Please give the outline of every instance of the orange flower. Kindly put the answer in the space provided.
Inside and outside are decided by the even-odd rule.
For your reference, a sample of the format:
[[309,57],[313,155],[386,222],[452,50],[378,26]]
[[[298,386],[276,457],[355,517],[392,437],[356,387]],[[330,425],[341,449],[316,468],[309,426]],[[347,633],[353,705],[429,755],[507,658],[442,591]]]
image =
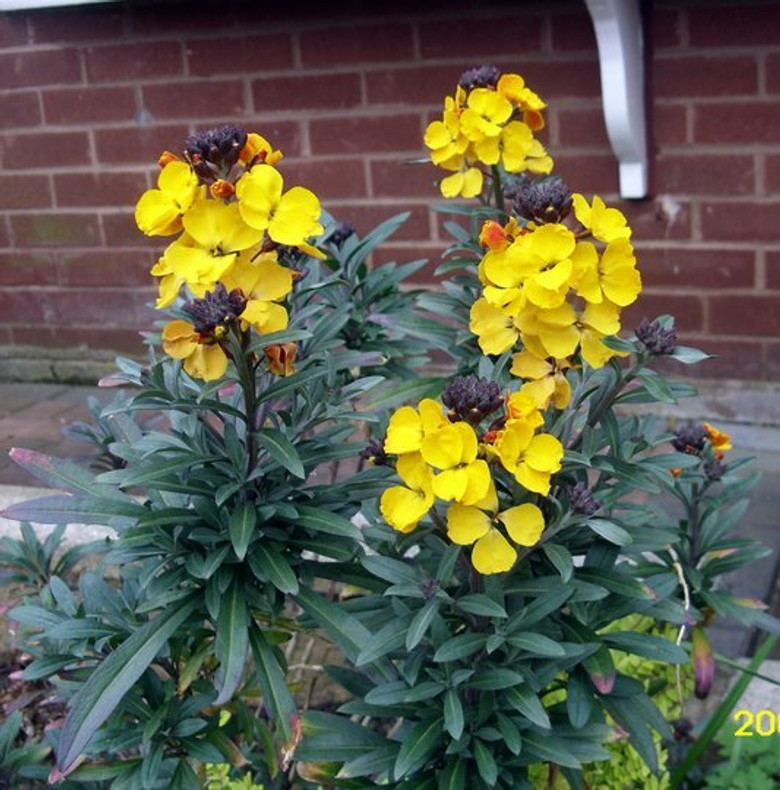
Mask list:
[[703,423],[703,426],[707,433],[708,438],[716,455],[733,449],[730,435],[717,429],[709,423]]

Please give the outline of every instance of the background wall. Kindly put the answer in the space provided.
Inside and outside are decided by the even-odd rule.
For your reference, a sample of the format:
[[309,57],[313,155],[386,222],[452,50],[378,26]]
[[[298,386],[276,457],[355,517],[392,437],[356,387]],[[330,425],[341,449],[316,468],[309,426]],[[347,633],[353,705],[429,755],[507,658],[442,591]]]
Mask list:
[[[403,2],[373,4],[356,1],[285,7],[277,3],[194,3],[115,4],[0,14],[0,375],[13,378],[29,345],[52,357],[88,356],[94,348],[141,352],[136,329],[149,327],[150,276],[146,273],[163,241],[142,238],[131,217],[136,197],[156,179],[156,158],[164,148],[178,149],[188,133],[232,120],[270,137],[286,154],[281,167],[288,184],[300,183],[316,191],[327,209],[362,230],[407,207],[413,214],[401,233],[381,251],[382,259],[438,258],[446,243],[440,216],[429,210],[436,197],[434,168],[401,164],[424,153],[422,134],[465,68],[487,62],[521,73],[550,104],[547,142],[557,168],[575,190],[617,201],[617,165],[609,148],[601,112],[597,52],[590,21],[582,2]],[[780,380],[780,2],[658,2],[648,7],[654,198],[620,205],[630,218],[647,289],[624,323],[663,312],[675,313],[685,338],[722,355],[699,372],[714,377]]]

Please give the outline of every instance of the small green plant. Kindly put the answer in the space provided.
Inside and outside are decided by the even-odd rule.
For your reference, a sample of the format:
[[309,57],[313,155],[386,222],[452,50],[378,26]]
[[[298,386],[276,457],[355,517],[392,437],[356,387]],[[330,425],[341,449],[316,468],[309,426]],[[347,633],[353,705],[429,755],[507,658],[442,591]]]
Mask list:
[[705,772],[702,790],[776,790],[780,785],[780,740],[777,736],[744,738],[733,736],[734,727],[727,727],[722,730],[718,739],[719,755],[723,760]]

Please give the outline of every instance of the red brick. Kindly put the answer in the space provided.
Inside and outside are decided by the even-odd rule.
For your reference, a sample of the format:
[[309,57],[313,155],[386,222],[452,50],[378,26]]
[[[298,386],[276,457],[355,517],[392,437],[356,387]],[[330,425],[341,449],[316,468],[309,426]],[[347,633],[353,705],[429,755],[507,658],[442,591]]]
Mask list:
[[45,320],[43,304],[42,289],[37,288],[5,288],[0,291],[0,315],[5,323],[32,323],[36,322],[41,323]]
[[559,175],[576,191],[601,194],[606,193],[617,193],[619,189],[619,181],[618,164],[613,154],[598,155],[594,154],[571,154],[554,156],[555,168],[554,172]]
[[661,49],[680,47],[682,41],[682,20],[679,10],[670,8],[662,8],[653,3],[651,14],[650,35],[650,44],[654,51]]
[[334,110],[357,106],[361,103],[361,92],[359,75],[355,73],[335,73],[304,76],[265,78],[252,80],[252,91],[256,113],[263,114],[279,110],[318,109]]
[[766,283],[769,288],[780,289],[780,251],[772,251],[766,253]]
[[145,105],[155,118],[182,118],[188,120],[195,118],[218,118],[222,122],[245,115],[247,111],[245,104],[243,86],[240,81],[211,81],[189,80],[186,82],[143,86]]
[[273,35],[257,35],[232,38],[211,38],[186,42],[185,49],[190,74],[201,76],[234,73],[246,74],[261,71],[290,69],[294,67],[291,37],[287,34],[275,34]]
[[11,246],[11,239],[9,229],[7,224],[8,220],[7,215],[6,217],[0,216],[0,248],[7,248]]
[[754,253],[748,250],[694,249],[683,247],[666,247],[664,248],[638,249],[636,253],[642,275],[644,285],[648,287],[687,287],[699,290],[704,289],[743,288],[752,287],[755,282],[755,268]]
[[553,13],[550,18],[552,30],[552,47],[554,51],[571,52],[569,51],[586,50],[591,51],[597,48],[592,20],[584,5],[575,12],[560,13]]
[[603,111],[600,107],[580,109],[563,109],[558,111],[559,141],[561,146],[594,146],[609,147],[609,141],[606,130]]
[[702,300],[698,296],[667,293],[651,293],[644,291],[635,303],[624,309],[621,315],[621,323],[624,329],[629,330],[634,329],[643,318],[653,319],[662,314],[670,314],[674,316],[677,328],[681,331],[698,332],[703,330],[704,317]]
[[64,167],[72,165],[84,165],[90,163],[89,139],[86,132],[77,131],[53,132],[7,134],[0,138],[0,166],[5,169],[22,169]]
[[123,81],[133,81],[150,77],[163,77],[183,74],[183,61],[181,44],[174,41],[159,41],[95,47],[85,49],[85,60],[88,80],[93,83]]
[[0,15],[0,47],[19,46],[28,43],[29,38],[27,21],[29,16],[25,14],[6,14]]
[[54,175],[54,183],[57,205],[61,207],[71,207],[134,206],[140,196],[147,188],[146,176],[142,173],[122,173],[113,171],[98,173],[71,173]]
[[447,173],[429,164],[404,164],[404,159],[372,161],[370,165],[374,197],[421,197],[431,199],[435,199],[440,196],[437,184]]
[[656,157],[654,172],[658,191],[676,194],[695,194],[716,195],[749,194],[754,192],[755,180],[755,161],[753,156],[710,155],[693,152],[689,155],[679,155],[663,154]]
[[770,93],[776,93],[780,92],[780,53],[770,53],[766,59],[766,75],[767,91]]
[[14,285],[34,285],[53,284],[57,281],[55,265],[52,256],[47,253],[30,253],[19,251],[15,251],[0,254],[0,282],[3,286]]
[[685,143],[687,138],[687,131],[686,108],[678,105],[665,105],[657,103],[653,106],[649,121],[652,125],[653,142],[656,146],[677,145]]
[[336,27],[323,30],[300,32],[300,45],[303,67],[311,67],[391,61],[403,61],[412,59],[413,55],[412,27],[408,24],[385,23],[371,26]]
[[[707,378],[734,379],[759,379],[763,377],[762,344],[758,342],[724,340],[716,338],[698,338],[690,340],[684,336],[680,338],[683,343],[701,348],[708,353],[715,355],[715,358],[707,360],[687,370],[698,377]],[[678,374],[685,375],[686,371],[679,369]]]
[[727,296],[713,296],[709,298],[710,308],[710,329],[714,334],[777,336],[780,332],[780,313],[777,296],[731,295]]
[[[538,16],[518,12],[512,17],[490,17],[486,15],[477,18],[451,19],[419,23],[420,52],[424,58],[456,56],[462,60],[479,56],[491,56],[539,51],[541,46],[541,21]],[[455,74],[453,81],[457,82],[459,74]]]
[[766,240],[771,241],[780,241],[780,202],[766,203],[742,202],[731,201],[723,203],[705,203],[702,207],[702,231],[705,239],[742,241],[754,243]]
[[776,380],[780,379],[780,344],[774,343],[769,343],[767,346],[767,377],[771,380]]
[[20,175],[0,174],[0,210],[9,209],[46,208],[52,206],[51,193],[48,176],[43,175]]
[[54,324],[66,324],[108,326],[139,327],[148,328],[157,317],[152,308],[147,306],[154,301],[154,295],[150,292],[138,290],[98,288],[92,289],[73,288],[53,290],[44,293],[49,314],[48,322]]
[[0,93],[0,128],[7,129],[41,125],[42,119],[38,97],[34,92],[8,93]]
[[135,116],[136,106],[133,89],[129,87],[93,88],[46,90],[42,92],[45,120],[50,124],[91,123],[101,121],[129,121]]
[[391,116],[315,119],[310,122],[310,140],[313,154],[387,152],[409,150],[419,151],[423,148],[421,119],[419,115],[396,115]]
[[36,346],[50,348],[72,348],[105,349],[130,355],[141,356],[145,350],[145,346],[139,333],[131,329],[122,329],[103,327],[97,328],[22,326],[14,326],[12,330],[15,345]]
[[135,221],[133,212],[118,212],[102,213],[101,218],[106,246],[115,249],[123,247],[130,247],[150,250],[154,250],[159,254],[161,254],[169,239],[157,237],[150,238],[145,236],[139,231]]
[[4,89],[56,84],[81,82],[81,75],[78,54],[75,49],[55,49],[51,50],[35,50],[0,54],[0,74],[2,74],[2,81]]
[[98,8],[56,8],[29,14],[34,43],[75,42],[83,42],[91,40],[111,40],[122,39],[126,33],[124,11],[102,6]]
[[639,201],[621,201],[616,205],[626,216],[629,224],[633,230],[633,239],[638,240],[656,240],[685,239],[691,237],[691,216],[690,205],[685,201],[675,201],[669,204],[662,200],[656,201],[647,199]]
[[155,280],[149,273],[154,257],[148,253],[139,252],[104,250],[64,252],[60,257],[59,266],[60,284],[67,286],[151,286]]
[[756,3],[740,3],[729,6],[716,6],[708,3],[701,7],[688,9],[689,19],[690,39],[692,46],[733,47],[744,47],[758,45],[777,45],[777,31],[780,27],[780,7],[775,3],[767,5],[760,5]]
[[411,215],[390,239],[394,241],[421,240],[428,241],[430,236],[429,207],[425,205],[406,205],[384,204],[373,201],[369,203],[329,204],[329,210],[337,220],[347,222],[353,225],[360,236],[364,236],[375,227],[386,220],[404,211],[410,211]]
[[11,215],[9,218],[17,247],[39,247],[95,246],[101,242],[97,218],[90,214],[44,213]]
[[403,105],[418,104],[428,104],[443,105],[444,97],[453,93],[461,72],[457,67],[447,66],[417,66],[409,68],[390,68],[366,73],[367,99],[369,103],[399,104]]
[[283,160],[279,168],[284,178],[285,190],[298,184],[312,190],[323,201],[342,198],[358,198],[367,195],[363,163],[361,159],[345,159],[331,160],[308,159],[295,161]]
[[752,57],[725,57],[713,55],[709,57],[693,57],[654,59],[652,69],[653,91],[657,97],[679,97],[727,96],[753,94],[758,92],[758,72],[756,59]]
[[600,75],[597,57],[595,50],[591,58],[574,61],[542,61],[522,60],[521,72],[531,89],[537,92],[547,103],[562,98],[601,98]]
[[183,149],[184,141],[189,134],[189,128],[186,124],[172,125],[137,126],[126,128],[96,129],[94,133],[98,161],[102,163],[143,164],[150,167],[156,164],[158,158],[164,150],[179,151]]

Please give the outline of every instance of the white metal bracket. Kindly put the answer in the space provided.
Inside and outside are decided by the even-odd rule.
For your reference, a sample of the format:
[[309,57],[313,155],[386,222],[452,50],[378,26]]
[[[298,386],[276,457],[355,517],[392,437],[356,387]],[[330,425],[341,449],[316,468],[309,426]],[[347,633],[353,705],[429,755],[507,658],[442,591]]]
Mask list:
[[642,20],[638,0],[584,0],[594,24],[599,56],[604,115],[608,135],[613,151],[619,163],[620,193],[623,198],[635,199],[647,197],[649,188],[646,115],[645,106],[644,58]]

